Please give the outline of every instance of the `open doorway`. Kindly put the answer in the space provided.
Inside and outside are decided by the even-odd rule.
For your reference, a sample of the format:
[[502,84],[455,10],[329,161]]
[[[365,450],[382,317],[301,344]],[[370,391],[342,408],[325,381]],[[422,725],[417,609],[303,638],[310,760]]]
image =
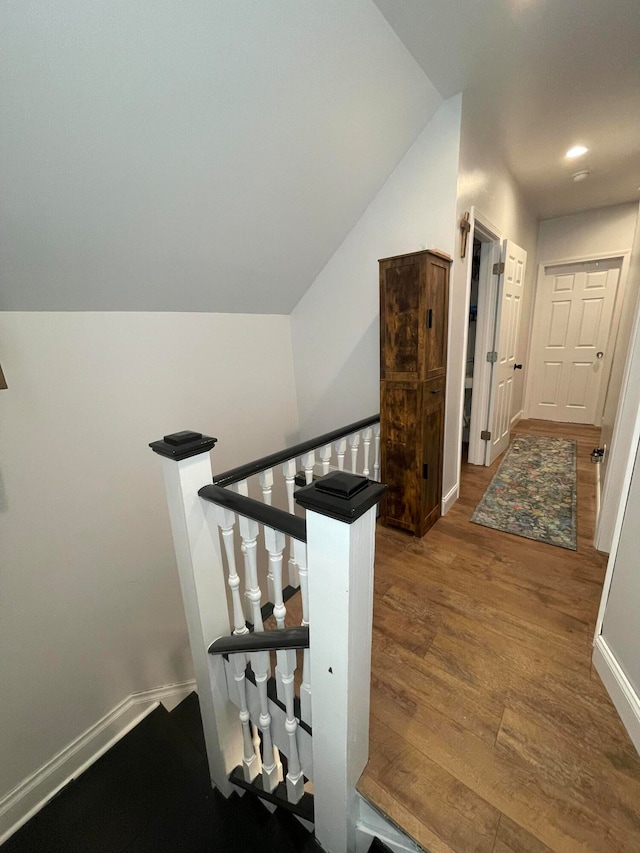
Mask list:
[[491,362],[487,361],[487,354],[492,350],[495,336],[498,299],[498,278],[494,273],[494,265],[500,262],[501,234],[477,212],[472,211],[472,229],[470,233],[472,252],[468,290],[468,332],[465,370],[461,459],[472,464],[484,465],[486,456],[486,441],[481,437],[488,427],[490,406]]
[[473,382],[475,363],[475,356],[479,284],[480,276],[480,268],[482,244],[478,238],[474,235],[472,249],[470,296],[469,303],[467,349],[464,391],[462,443],[462,462],[468,461],[468,455],[473,397]]

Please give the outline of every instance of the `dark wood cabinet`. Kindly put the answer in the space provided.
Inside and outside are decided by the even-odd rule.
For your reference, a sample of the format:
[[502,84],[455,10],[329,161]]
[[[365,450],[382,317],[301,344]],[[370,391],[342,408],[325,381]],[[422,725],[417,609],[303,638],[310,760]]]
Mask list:
[[442,492],[442,468],[447,347],[447,326],[450,259],[441,253],[428,250],[380,260],[381,422],[381,480],[389,486],[381,510],[381,518],[384,523],[406,529],[422,537],[440,516]]

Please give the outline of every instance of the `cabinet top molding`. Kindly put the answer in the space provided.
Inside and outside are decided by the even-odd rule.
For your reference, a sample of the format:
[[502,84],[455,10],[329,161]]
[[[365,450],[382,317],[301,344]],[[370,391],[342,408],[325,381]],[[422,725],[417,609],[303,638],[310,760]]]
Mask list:
[[413,257],[421,255],[433,255],[449,263],[452,263],[452,257],[443,251],[436,249],[426,249],[402,254],[379,259],[380,262],[407,257]]

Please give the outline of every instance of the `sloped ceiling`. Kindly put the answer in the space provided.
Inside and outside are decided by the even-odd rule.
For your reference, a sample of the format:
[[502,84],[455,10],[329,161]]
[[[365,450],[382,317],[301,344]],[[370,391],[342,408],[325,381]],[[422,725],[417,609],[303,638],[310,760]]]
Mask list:
[[[640,183],[640,7],[637,0],[427,0],[375,0],[381,10],[443,96],[464,90],[463,113],[468,109],[483,123],[483,133],[493,132],[504,159],[526,195],[532,210],[542,218],[638,199]],[[572,146],[580,143],[591,149],[580,161],[565,161],[564,154]],[[571,174],[587,168],[592,175],[583,183],[573,183]]]
[[443,100],[371,0],[236,0],[5,0],[0,6],[0,308],[6,310],[158,310],[289,313]]

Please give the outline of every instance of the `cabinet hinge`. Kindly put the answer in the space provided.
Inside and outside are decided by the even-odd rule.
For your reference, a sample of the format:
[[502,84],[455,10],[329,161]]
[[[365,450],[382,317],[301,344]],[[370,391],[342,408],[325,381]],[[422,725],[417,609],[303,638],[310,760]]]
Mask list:
[[423,466],[423,470],[422,475],[424,480],[428,479],[428,463],[424,463]]
[[498,357],[498,353],[495,351],[489,351],[491,352],[487,352],[486,360],[490,363],[494,363],[497,362]]
[[497,262],[499,263],[494,263],[493,268],[493,275],[500,275],[504,274],[505,270],[505,263],[503,262]]
[[486,430],[482,431],[481,432],[481,440],[486,441],[490,441],[492,435],[490,431]]

